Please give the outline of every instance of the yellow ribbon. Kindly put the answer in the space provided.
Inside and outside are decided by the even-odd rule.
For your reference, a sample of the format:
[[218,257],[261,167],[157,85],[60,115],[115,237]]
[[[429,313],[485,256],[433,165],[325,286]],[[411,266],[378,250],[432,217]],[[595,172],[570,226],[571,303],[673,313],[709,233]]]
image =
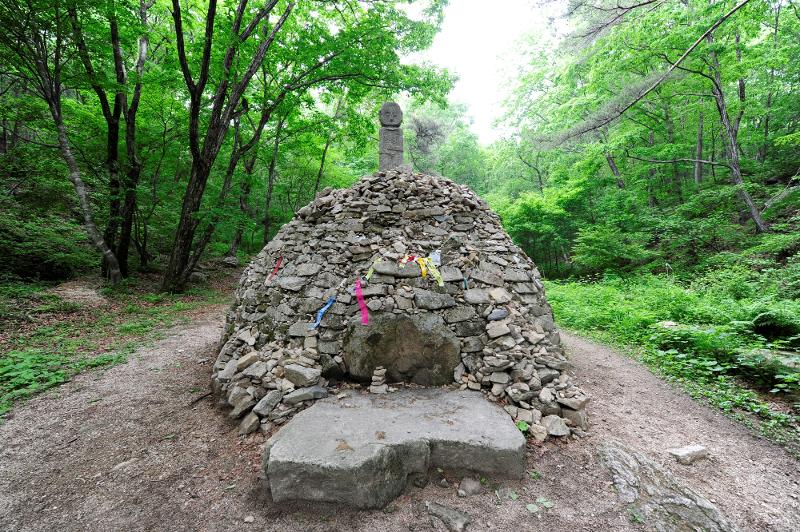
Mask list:
[[422,277],[426,279],[427,273],[426,259],[422,258],[417,258],[416,261],[420,268]]
[[424,260],[427,264],[428,269],[431,275],[437,282],[440,287],[444,286],[444,282],[441,274],[436,267],[434,262],[429,256]]
[[373,263],[369,269],[365,277],[368,282],[374,273],[375,267],[378,263],[382,262],[382,257],[378,257]]

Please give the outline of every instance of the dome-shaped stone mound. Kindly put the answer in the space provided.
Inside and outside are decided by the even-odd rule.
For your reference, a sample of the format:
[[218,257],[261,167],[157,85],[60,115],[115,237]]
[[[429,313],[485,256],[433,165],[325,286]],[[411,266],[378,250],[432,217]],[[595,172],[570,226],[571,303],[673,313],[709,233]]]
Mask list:
[[386,392],[384,380],[434,386],[449,384],[463,389],[484,390],[490,399],[503,403],[512,418],[529,423],[534,437],[569,435],[569,427],[585,427],[585,395],[573,384],[536,267],[502,229],[498,216],[468,188],[445,179],[398,169],[366,176],[349,189],[323,191],[275,236],[244,271],[233,307],[229,313],[213,375],[215,387],[232,407],[231,418],[243,417],[242,432],[256,429],[261,421],[279,423],[328,393],[327,386],[334,380],[372,381],[371,391]]

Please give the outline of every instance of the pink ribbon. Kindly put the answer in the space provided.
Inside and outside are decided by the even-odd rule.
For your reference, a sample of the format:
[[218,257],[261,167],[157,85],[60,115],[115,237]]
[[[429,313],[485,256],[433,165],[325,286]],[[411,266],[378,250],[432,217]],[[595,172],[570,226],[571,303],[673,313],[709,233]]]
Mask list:
[[274,268],[269,276],[267,277],[266,282],[268,282],[274,279],[277,275],[281,266],[283,260],[283,256],[279,256],[275,264]]
[[357,279],[355,283],[355,294],[357,301],[360,308],[361,316],[361,322],[364,326],[369,324],[369,318],[368,311],[363,294],[360,279]]

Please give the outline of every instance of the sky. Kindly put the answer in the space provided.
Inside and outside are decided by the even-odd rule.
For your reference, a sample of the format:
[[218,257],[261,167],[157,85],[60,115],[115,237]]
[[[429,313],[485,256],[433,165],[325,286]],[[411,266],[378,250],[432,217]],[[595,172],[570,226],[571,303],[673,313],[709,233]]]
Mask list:
[[467,104],[473,123],[472,128],[483,144],[488,144],[502,137],[506,131],[493,124],[503,113],[502,103],[511,89],[518,70],[525,59],[521,44],[525,36],[532,33],[546,31],[546,12],[533,0],[494,0],[490,2],[479,0],[451,0],[445,11],[445,16],[441,32],[437,35],[431,48],[415,57],[446,68],[460,78],[450,96],[450,101]]

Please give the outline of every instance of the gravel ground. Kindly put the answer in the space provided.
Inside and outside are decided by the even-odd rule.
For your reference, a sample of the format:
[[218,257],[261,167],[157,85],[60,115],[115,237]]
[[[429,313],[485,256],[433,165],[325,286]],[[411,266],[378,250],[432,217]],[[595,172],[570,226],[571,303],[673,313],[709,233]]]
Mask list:
[[[424,488],[412,488],[384,511],[359,512],[326,505],[277,507],[267,499],[258,473],[264,436],[238,437],[236,427],[207,395],[216,341],[220,337],[223,309],[215,306],[198,315],[191,325],[171,329],[167,338],[138,351],[128,363],[104,371],[82,374],[67,384],[20,405],[0,428],[0,530],[178,530],[373,531],[444,530],[440,522],[429,519],[423,501],[434,501],[466,511],[473,518],[469,530],[643,530],[648,526],[632,523],[626,507],[616,499],[608,472],[597,462],[597,447],[611,437],[644,452],[694,489],[712,500],[734,524],[744,530],[796,530],[800,519],[800,466],[786,452],[712,409],[705,407],[652,375],[646,368],[610,349],[569,334],[563,334],[580,383],[592,396],[590,438],[529,447],[528,469],[537,473],[521,482],[491,483],[484,494],[467,498],[455,497],[456,477],[444,488],[437,479]],[[689,466],[678,465],[665,450],[692,443],[706,445],[712,457]],[[531,515],[525,505],[543,496],[554,505]],[[511,488],[517,497],[498,499],[494,488]]]

